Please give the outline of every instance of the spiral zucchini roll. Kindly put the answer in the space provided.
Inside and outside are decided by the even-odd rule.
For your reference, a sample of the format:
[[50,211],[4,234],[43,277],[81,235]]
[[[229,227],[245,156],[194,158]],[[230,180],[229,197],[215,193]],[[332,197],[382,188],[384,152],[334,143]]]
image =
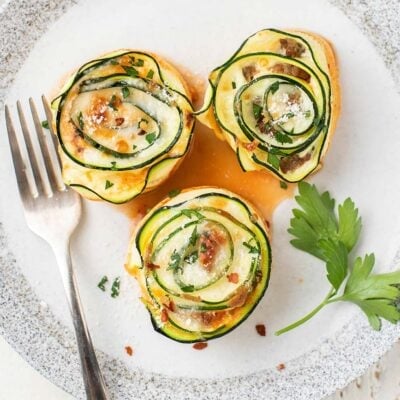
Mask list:
[[182,342],[193,342],[212,339],[223,335],[235,328],[250,314],[263,295],[268,285],[271,260],[270,246],[263,220],[246,201],[229,191],[215,188],[202,187],[185,191],[173,198],[164,200],[151,211],[140,224],[132,238],[127,261],[127,268],[138,280],[142,293],[142,299],[148,310],[155,330],[174,340]]
[[266,29],[258,32],[247,39],[233,56],[225,63],[211,72],[204,105],[198,116],[199,120],[212,128],[221,139],[225,139],[236,153],[242,169],[246,171],[266,169],[285,181],[298,182],[318,168],[325,153],[335,126],[340,107],[338,75],[334,53],[329,43],[317,35],[301,32],[286,32],[270,29]]
[[177,71],[159,57],[146,53],[126,50],[112,53],[83,65],[69,80],[60,94],[52,103],[56,131],[59,139],[64,182],[79,191],[84,196],[91,199],[103,199],[111,202],[120,203],[127,201],[141,193],[152,189],[165,180],[178,165],[188,151],[194,122],[189,92],[184,81]]

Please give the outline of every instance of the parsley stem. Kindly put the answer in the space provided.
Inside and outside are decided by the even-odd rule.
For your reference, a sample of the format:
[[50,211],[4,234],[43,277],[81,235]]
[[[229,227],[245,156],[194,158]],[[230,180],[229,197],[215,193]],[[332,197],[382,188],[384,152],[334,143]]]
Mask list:
[[335,289],[332,287],[325,298],[319,305],[306,315],[302,318],[295,322],[287,326],[286,327],[275,332],[275,335],[278,336],[291,330],[301,325],[309,320],[322,309],[325,305],[329,303],[329,301],[334,293],[335,293]]

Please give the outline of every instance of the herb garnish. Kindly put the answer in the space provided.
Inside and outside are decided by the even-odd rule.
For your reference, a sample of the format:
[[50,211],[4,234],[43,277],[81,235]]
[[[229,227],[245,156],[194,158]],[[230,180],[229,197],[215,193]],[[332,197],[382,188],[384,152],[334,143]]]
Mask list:
[[99,286],[97,287],[103,291],[107,290],[105,289],[105,285],[108,281],[108,277],[107,276],[103,276],[97,286]]
[[153,144],[156,139],[156,133],[154,132],[150,132],[152,133],[148,133],[145,137],[146,140],[150,145]]
[[280,83],[281,82],[277,81],[275,82],[270,86],[270,90],[272,94],[277,93],[275,92],[279,89]]
[[150,69],[147,74],[146,77],[146,78],[151,79],[152,79],[154,75],[154,71],[151,69]]
[[133,67],[129,66],[123,66],[124,69],[127,74],[132,77],[137,77],[139,74],[137,70]]
[[[176,188],[171,190],[170,190],[168,194],[169,197],[171,198],[175,197],[181,193],[181,189]],[[182,212],[182,214],[184,210],[185,211],[184,209]]]
[[286,190],[288,187],[287,183],[283,181],[280,181],[280,188]]
[[180,269],[181,269],[181,256],[175,249],[172,254],[170,258],[170,259],[167,270],[172,270],[176,271]]
[[111,296],[112,298],[116,298],[120,293],[120,278],[118,277],[116,278],[115,278],[112,284],[111,291]]
[[232,81],[232,88],[235,89],[236,89],[236,82],[234,81]]
[[251,241],[254,239],[251,239],[247,242],[243,242],[243,245],[248,249],[250,254],[259,254],[259,250],[257,246],[253,246],[251,243]]
[[308,110],[305,112],[304,113],[305,118],[310,118],[311,114],[311,112],[312,111]]
[[259,120],[262,114],[262,110],[263,110],[262,106],[254,102],[252,104],[252,109],[254,117],[257,120]]
[[280,161],[277,155],[274,154],[270,152],[268,153],[268,157],[267,159],[268,163],[272,165],[275,169],[279,170],[280,166]]
[[49,122],[47,120],[43,120],[41,123],[41,126],[46,129],[49,129]]
[[147,120],[143,118],[141,118],[138,123],[137,126],[140,130],[141,126],[142,121],[143,122],[147,124],[148,124],[148,120]]
[[113,186],[115,184],[113,183],[108,180],[106,180],[105,184],[105,188],[106,190]]
[[117,99],[116,95],[112,95],[112,96],[109,103],[108,104],[109,107],[111,108],[115,111],[117,110],[116,103]]
[[189,246],[195,246],[199,237],[199,235],[197,231],[197,226],[196,226],[193,231],[189,239]]
[[113,59],[109,62],[113,65],[119,65],[119,62]]
[[113,170],[114,171],[118,169],[116,165],[116,161],[112,161],[111,164],[111,170]]
[[293,246],[314,256],[326,262],[327,278],[331,285],[331,288],[324,300],[313,310],[300,320],[276,332],[279,335],[293,329],[309,320],[325,305],[339,301],[349,301],[359,306],[366,315],[372,328],[378,331],[381,327],[381,318],[385,319],[392,323],[400,322],[400,271],[380,274],[371,274],[375,260],[374,254],[370,254],[355,258],[349,256],[359,238],[361,227],[361,219],[353,201],[348,197],[339,207],[336,215],[334,208],[335,200],[331,198],[329,192],[319,193],[316,187],[302,181],[299,185],[299,195],[295,198],[301,209],[294,209],[290,227],[287,231],[295,237],[290,241]]
[[130,91],[128,87],[125,86],[122,88],[122,92],[123,98],[127,98],[130,94]]
[[287,143],[293,143],[293,142],[292,138],[288,135],[284,133],[279,131],[275,131],[274,136],[276,140],[282,144]]
[[198,253],[197,251],[193,251],[193,252],[187,255],[184,259],[185,262],[189,264],[194,264],[198,259]]
[[134,57],[129,57],[131,58],[131,62],[133,66],[135,66],[140,67],[144,65],[144,60],[142,59],[137,59],[136,61]]

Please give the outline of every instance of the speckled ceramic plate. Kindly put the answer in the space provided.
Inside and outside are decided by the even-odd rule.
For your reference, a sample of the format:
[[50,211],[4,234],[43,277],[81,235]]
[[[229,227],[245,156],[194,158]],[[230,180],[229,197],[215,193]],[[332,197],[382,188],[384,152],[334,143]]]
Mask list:
[[[157,52],[204,79],[209,70],[227,58],[248,35],[264,27],[288,27],[309,29],[325,36],[333,41],[339,57],[343,92],[343,113],[323,170],[312,179],[322,187],[329,188],[339,200],[350,194],[359,206],[365,227],[359,252],[375,251],[381,271],[395,268],[400,240],[399,212],[400,186],[398,161],[400,100],[393,76],[399,76],[399,12],[397,0],[354,1],[290,0],[214,0],[84,1],[19,0],[7,2],[0,14],[0,100],[9,103],[50,92],[67,72],[99,54],[115,48],[141,48]],[[208,348],[201,352],[158,335],[151,328],[147,314],[139,302],[137,288],[124,273],[122,268],[130,227],[128,218],[106,204],[85,202],[83,221],[73,240],[72,250],[88,320],[110,391],[115,399],[297,399],[319,399],[349,382],[382,355],[400,335],[400,328],[385,323],[381,333],[373,332],[357,309],[347,304],[331,305],[305,326],[280,337],[274,337],[273,332],[301,315],[320,301],[326,290],[323,268],[308,256],[290,248],[286,231],[293,201],[286,201],[275,211],[273,245],[274,263],[270,287],[263,300],[249,319],[231,334],[211,342]],[[0,332],[22,356],[46,377],[78,398],[84,398],[77,355],[62,287],[52,254],[46,244],[32,234],[25,225],[16,189],[4,128],[1,120],[0,154]],[[120,298],[112,299],[96,287],[101,275],[122,276],[122,292]],[[266,339],[256,335],[255,323],[266,323],[268,333]],[[130,344],[135,350],[134,357],[128,357],[123,349]],[[281,362],[287,367],[281,372],[275,368]]]

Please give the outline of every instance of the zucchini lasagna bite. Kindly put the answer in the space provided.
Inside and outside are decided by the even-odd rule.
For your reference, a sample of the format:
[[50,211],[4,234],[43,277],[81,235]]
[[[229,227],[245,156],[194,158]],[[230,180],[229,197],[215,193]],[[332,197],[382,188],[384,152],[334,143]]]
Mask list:
[[137,228],[132,238],[127,259],[127,270],[138,280],[142,293],[142,299],[149,312],[155,330],[174,340],[182,342],[194,342],[208,340],[224,335],[236,327],[247,318],[260,300],[268,285],[271,261],[271,251],[264,221],[257,211],[242,198],[235,194],[226,190],[209,187],[201,187],[187,190],[172,199],[168,198],[151,210]]
[[333,50],[329,42],[317,35],[298,31],[289,31],[285,32],[272,29],[267,29],[258,32],[247,39],[229,60],[211,72],[204,105],[198,113],[198,119],[214,130],[217,136],[226,140],[235,152],[243,171],[266,170],[288,182],[298,182],[320,167],[322,158],[326,152],[335,127],[340,108],[340,97],[337,66]]
[[101,199],[116,203],[125,202],[140,194],[156,187],[171,175],[188,151],[191,139],[194,122],[189,91],[182,77],[173,67],[156,55],[142,52],[122,50],[112,53],[84,64],[69,80],[58,97],[52,101],[55,128],[60,144],[59,150],[62,162],[62,171],[64,182],[89,199]]

